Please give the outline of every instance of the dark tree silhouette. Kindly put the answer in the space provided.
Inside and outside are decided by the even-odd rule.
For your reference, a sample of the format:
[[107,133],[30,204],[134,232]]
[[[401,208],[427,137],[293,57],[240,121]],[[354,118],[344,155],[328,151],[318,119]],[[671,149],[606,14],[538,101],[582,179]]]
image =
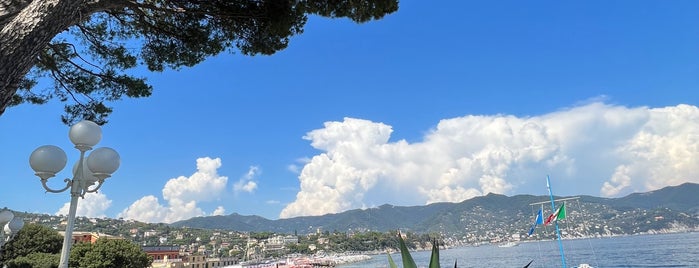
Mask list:
[[[100,123],[106,123],[106,116],[113,110],[104,103],[127,97],[135,98],[151,96],[153,89],[143,77],[130,76],[126,70],[142,65],[153,71],[196,65],[208,57],[227,51],[238,51],[244,55],[272,54],[287,47],[290,37],[301,34],[309,14],[332,18],[348,18],[358,23],[382,18],[398,9],[398,0],[163,0],[1,0],[0,5],[0,116],[10,106],[26,103],[42,104],[55,97],[66,103],[63,121],[68,124],[81,119],[88,119]],[[34,88],[40,76],[54,80],[53,87],[48,90],[38,90]]]

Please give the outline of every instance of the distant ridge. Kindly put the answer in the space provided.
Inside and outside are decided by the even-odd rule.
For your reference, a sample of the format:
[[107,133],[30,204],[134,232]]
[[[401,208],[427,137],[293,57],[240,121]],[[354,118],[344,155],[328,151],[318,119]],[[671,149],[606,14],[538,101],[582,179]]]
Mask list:
[[649,209],[656,208],[660,206],[675,210],[688,211],[694,214],[699,213],[699,205],[697,201],[699,194],[699,184],[689,183],[685,183],[677,186],[666,187],[658,190],[642,193],[634,193],[618,199],[615,202],[617,206],[639,207],[640,208]]
[[[470,232],[474,229],[511,228],[517,228],[528,225],[532,209],[528,204],[548,200],[548,196],[516,195],[511,197],[497,194],[488,194],[457,203],[436,203],[423,206],[395,206],[387,204],[375,208],[349,210],[342,213],[271,220],[258,216],[246,216],[235,213],[227,216],[216,216],[198,217],[173,223],[170,226],[226,230],[246,232],[309,233],[316,232],[319,228],[323,231],[365,231],[369,230],[382,232],[398,229],[422,233],[433,232],[461,233]],[[589,196],[580,196],[581,208],[589,218],[627,233],[640,232],[672,227],[678,223],[693,226],[699,225],[698,216],[688,217],[682,215],[697,215],[699,211],[699,184],[685,183],[678,186],[672,186],[657,190],[643,193],[634,193],[621,198],[604,198]],[[648,211],[663,221],[639,226],[634,221],[649,222],[643,217],[648,216]],[[470,226],[470,231],[463,229]],[[630,213],[635,211],[639,214]]]

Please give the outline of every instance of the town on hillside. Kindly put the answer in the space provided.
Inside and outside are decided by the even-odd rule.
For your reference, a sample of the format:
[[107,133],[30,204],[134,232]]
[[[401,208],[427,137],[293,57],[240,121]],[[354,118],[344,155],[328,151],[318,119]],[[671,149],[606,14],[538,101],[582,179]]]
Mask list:
[[[346,262],[365,260],[369,255],[397,251],[399,230],[410,249],[427,250],[431,248],[433,240],[437,239],[440,245],[447,248],[488,244],[510,245],[519,242],[553,238],[553,233],[544,231],[528,236],[526,232],[532,218],[520,215],[524,220],[520,221],[496,220],[497,214],[475,206],[470,213],[463,213],[459,219],[461,227],[459,233],[451,229],[433,229],[424,233],[403,229],[383,230],[368,228],[357,228],[345,230],[328,230],[318,226],[314,232],[299,232],[279,233],[263,231],[257,232],[245,232],[230,230],[183,227],[176,227],[163,223],[153,224],[121,219],[76,217],[73,243],[93,243],[98,239],[125,239],[138,244],[153,260],[152,267],[219,267],[255,263],[259,264],[292,262],[303,263],[316,266],[331,266]],[[604,219],[585,218],[585,221],[576,221],[585,213],[595,214],[585,209],[581,211],[570,211],[568,221],[561,222],[566,237],[595,237],[624,235],[638,233],[666,233],[699,231],[699,218],[667,209],[632,209],[625,211],[603,210]],[[62,233],[66,225],[67,217],[17,212],[26,222],[43,225]]]

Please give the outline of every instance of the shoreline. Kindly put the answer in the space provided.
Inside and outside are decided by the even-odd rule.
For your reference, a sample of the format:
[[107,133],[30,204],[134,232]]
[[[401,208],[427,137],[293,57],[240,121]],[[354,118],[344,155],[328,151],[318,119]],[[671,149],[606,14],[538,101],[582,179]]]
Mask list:
[[230,266],[226,266],[223,268],[267,268],[271,267],[278,268],[300,268],[323,267],[336,267],[336,266],[354,263],[370,260],[373,258],[367,254],[337,254],[339,255],[317,256],[311,256],[289,257],[284,259],[270,260],[264,263],[248,264],[244,263]]

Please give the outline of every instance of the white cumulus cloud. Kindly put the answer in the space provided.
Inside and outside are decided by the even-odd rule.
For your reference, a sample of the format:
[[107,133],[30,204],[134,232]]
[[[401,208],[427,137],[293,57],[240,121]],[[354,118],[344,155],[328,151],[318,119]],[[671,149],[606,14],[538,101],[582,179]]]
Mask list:
[[442,120],[418,142],[410,143],[404,140],[389,142],[393,129],[390,125],[356,118],[346,118],[340,122],[326,122],[323,128],[310,131],[305,137],[320,154],[313,156],[299,173],[300,189],[295,200],[287,205],[280,214],[281,218],[309,215],[319,215],[386,203],[408,205],[447,201],[456,202],[488,193],[511,194],[521,193],[546,194],[545,177],[550,173],[556,194],[595,194],[609,197],[623,195],[636,191],[645,191],[686,182],[698,182],[699,156],[699,107],[686,105],[658,108],[620,106],[593,102],[537,116],[519,117],[511,115],[470,115]]
[[251,166],[248,171],[239,181],[235,183],[233,189],[235,193],[242,192],[246,192],[250,193],[257,189],[257,183],[255,179],[260,173],[259,167],[255,166]]
[[307,158],[301,158],[296,160],[297,163],[288,165],[287,168],[287,170],[295,174],[299,174],[302,167],[304,165],[311,161]]
[[225,215],[225,211],[226,212],[224,207],[222,206],[218,206],[212,214],[214,216],[216,216]]
[[[166,201],[168,205],[162,205],[157,197],[151,195],[141,198],[120,213],[119,217],[146,222],[162,222],[169,223],[194,217],[205,215],[204,211],[198,207],[198,202],[203,202],[212,201],[219,197],[225,190],[228,178],[224,176],[219,176],[217,171],[221,166],[221,161],[219,157],[214,159],[207,157],[196,159],[197,167],[197,171],[189,177],[182,176],[170,179],[165,185],[162,191],[164,201]],[[223,212],[222,207],[218,207],[215,212]]]
[[[107,196],[100,192],[94,193],[86,193],[84,199],[79,197],[77,205],[76,216],[83,216],[91,218],[101,218],[106,217],[105,211],[112,205],[112,201],[107,198]],[[70,202],[63,205],[56,213],[56,215],[69,215]]]
[[118,216],[121,218],[132,219],[144,222],[156,223],[163,222],[168,218],[168,214],[170,213],[170,209],[160,204],[158,198],[152,195],[148,195],[136,201],[126,209]]

